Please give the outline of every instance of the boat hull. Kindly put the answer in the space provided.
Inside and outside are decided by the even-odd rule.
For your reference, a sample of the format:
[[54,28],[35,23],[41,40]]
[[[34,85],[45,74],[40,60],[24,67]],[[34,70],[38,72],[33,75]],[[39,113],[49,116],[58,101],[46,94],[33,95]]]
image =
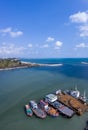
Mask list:
[[74,115],[74,111],[69,108],[65,106],[59,102],[56,101],[57,104],[58,102],[60,106],[56,106],[55,101],[54,103],[50,103],[51,107],[52,106],[59,111],[59,113],[68,118],[70,118]]
[[43,100],[40,100],[39,105],[40,108],[48,114],[46,115],[49,115],[53,117],[58,117],[59,116],[59,112],[55,109],[53,107],[49,106],[50,105]]
[[[44,112],[38,108],[39,109],[32,109],[32,110],[36,117],[44,119],[45,117],[46,119],[46,115],[45,112]],[[42,111],[42,114],[39,113],[39,111]]]
[[41,109],[39,107],[35,101],[33,100],[29,102],[29,103],[34,114],[38,117],[43,119],[46,118],[46,113]]

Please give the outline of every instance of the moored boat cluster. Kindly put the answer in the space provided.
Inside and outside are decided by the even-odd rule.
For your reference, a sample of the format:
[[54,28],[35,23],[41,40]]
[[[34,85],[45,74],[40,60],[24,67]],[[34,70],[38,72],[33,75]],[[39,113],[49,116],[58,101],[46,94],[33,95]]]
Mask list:
[[[78,97],[75,97],[71,95],[71,94],[66,91],[62,92],[64,91],[59,90],[54,94],[52,93],[45,96],[45,98],[41,100],[37,103],[36,101],[32,100],[29,101],[29,104],[25,105],[25,111],[28,117],[29,115],[30,117],[34,114],[38,117],[44,119],[42,118],[46,118],[47,115],[54,117],[58,117],[59,115],[60,114],[65,116],[66,117],[71,118],[74,114],[78,113],[77,114],[81,115],[86,111],[88,110],[88,106],[87,103],[80,100],[79,99]],[[80,94],[79,95],[80,97]]]

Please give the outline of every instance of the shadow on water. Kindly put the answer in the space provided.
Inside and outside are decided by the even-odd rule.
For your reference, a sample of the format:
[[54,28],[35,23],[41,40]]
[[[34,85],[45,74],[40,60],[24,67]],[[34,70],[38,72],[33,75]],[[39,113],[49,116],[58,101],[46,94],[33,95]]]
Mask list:
[[53,67],[37,67],[32,69],[36,69],[42,71],[46,71],[50,72],[54,74],[57,73],[57,74],[60,73],[65,75],[66,76],[76,78],[84,79],[88,80],[88,65],[78,65],[64,64],[63,66],[59,66],[55,67],[57,66]]

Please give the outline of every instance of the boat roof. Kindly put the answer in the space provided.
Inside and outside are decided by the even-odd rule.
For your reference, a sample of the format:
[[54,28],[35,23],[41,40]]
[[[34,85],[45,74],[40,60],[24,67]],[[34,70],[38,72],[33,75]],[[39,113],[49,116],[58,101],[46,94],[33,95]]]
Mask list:
[[80,92],[78,90],[76,91],[71,91],[71,95],[77,98],[80,96]]
[[37,103],[35,101],[31,100],[30,103],[33,108],[37,108]]
[[53,94],[50,94],[46,95],[46,98],[52,102],[56,101],[57,100],[57,96]]
[[27,109],[29,109],[30,108],[28,104],[26,104],[25,107]]

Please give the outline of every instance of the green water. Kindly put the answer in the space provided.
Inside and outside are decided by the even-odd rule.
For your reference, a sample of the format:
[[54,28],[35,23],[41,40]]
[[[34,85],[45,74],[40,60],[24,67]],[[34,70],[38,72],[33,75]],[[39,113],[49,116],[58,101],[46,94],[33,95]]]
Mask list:
[[29,100],[33,99],[37,101],[42,98],[47,94],[56,90],[60,88],[60,89],[64,90],[65,89],[74,88],[75,83],[76,84],[78,85],[78,89],[82,92],[84,91],[84,88],[88,93],[88,80],[85,79],[67,76],[61,73],[55,73],[44,70],[30,69],[17,69],[19,70],[5,71],[0,72],[0,130],[83,130],[84,126],[85,128],[85,123],[88,118],[88,113],[86,113],[81,116],[74,115],[73,118],[69,119],[66,118],[60,115],[58,118],[54,118],[47,116],[47,118],[46,119],[42,119],[36,118],[33,114],[33,117],[27,117],[24,111],[24,105],[29,102]]

